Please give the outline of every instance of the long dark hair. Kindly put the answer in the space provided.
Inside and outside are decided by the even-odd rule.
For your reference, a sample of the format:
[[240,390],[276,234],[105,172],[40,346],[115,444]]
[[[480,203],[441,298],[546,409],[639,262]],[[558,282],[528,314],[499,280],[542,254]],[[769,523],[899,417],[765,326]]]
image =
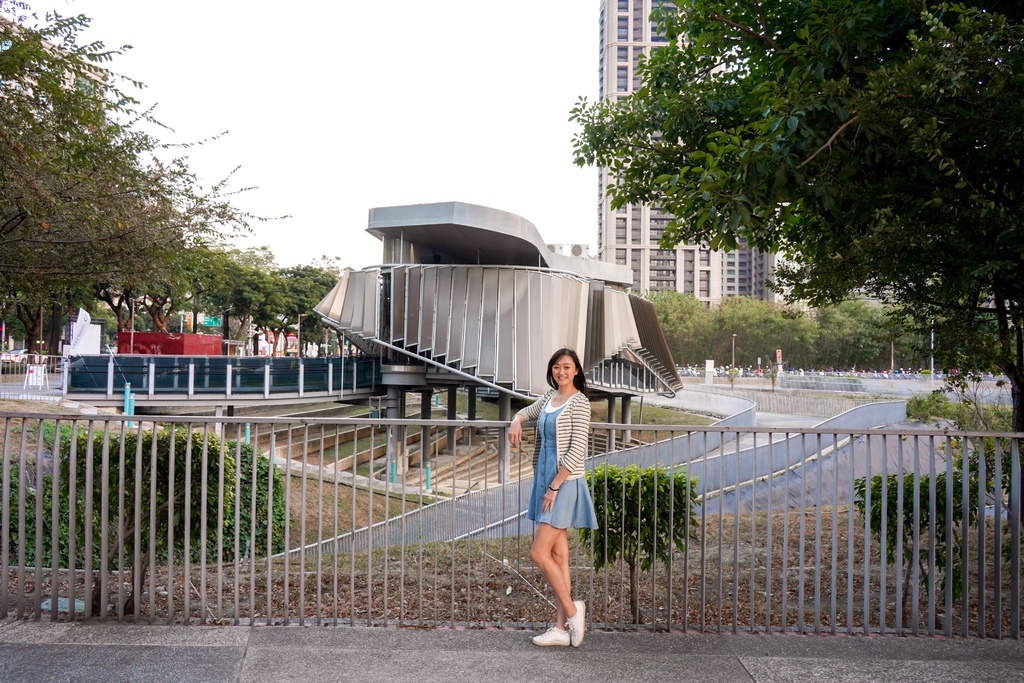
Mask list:
[[577,391],[586,395],[586,382],[581,363],[575,351],[569,348],[561,348],[552,355],[547,365],[546,379],[548,384],[555,389],[559,388],[553,377],[553,367],[563,356],[569,356],[575,364],[577,372],[573,379],[573,384]]

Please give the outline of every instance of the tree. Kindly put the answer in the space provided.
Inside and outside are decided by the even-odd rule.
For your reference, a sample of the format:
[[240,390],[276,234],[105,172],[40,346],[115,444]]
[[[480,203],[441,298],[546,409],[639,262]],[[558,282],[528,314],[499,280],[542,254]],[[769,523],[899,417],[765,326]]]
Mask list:
[[[126,326],[120,310],[125,301],[142,301],[158,329],[166,327],[166,315],[173,300],[171,283],[153,276],[174,269],[183,251],[227,232],[246,230],[253,216],[234,207],[228,178],[205,188],[189,169],[187,157],[173,155],[190,145],[168,145],[141,127],[156,129],[159,125],[120,84],[141,85],[110,72],[105,66],[126,48],[109,50],[100,42],[81,44],[81,34],[91,21],[86,16],[33,15],[27,4],[14,0],[0,0],[0,118],[0,281],[42,306],[67,303],[64,298],[42,302],[52,291],[95,287],[114,312],[122,329]],[[43,325],[31,319],[27,326],[30,344],[42,343]],[[54,339],[59,325],[50,325]]]
[[733,249],[743,238],[750,247],[787,254],[790,265],[780,268],[776,285],[815,305],[837,302],[857,293],[887,302],[926,332],[935,329],[946,364],[960,352],[978,369],[998,369],[1010,378],[1014,405],[1013,430],[1024,431],[1024,230],[1024,49],[1024,4],[1011,0],[923,6],[920,2],[855,0],[801,3],[771,0],[758,3],[697,0],[654,14],[668,42],[639,63],[643,87],[629,98],[592,104],[582,101],[571,114],[582,127],[574,139],[576,163],[603,165],[615,177],[607,189],[615,207],[650,202],[677,216],[662,238],[662,249],[684,240]]
[[696,513],[698,502],[697,479],[689,477],[682,466],[670,470],[659,467],[640,468],[634,465],[624,467],[604,465],[587,472],[586,477],[594,498],[598,530],[580,529],[581,539],[592,551],[595,569],[610,567],[619,560],[625,561],[629,569],[631,615],[636,623],[641,623],[639,600],[639,572],[650,570],[656,560],[670,565],[673,546],[682,553],[687,541],[696,537]]

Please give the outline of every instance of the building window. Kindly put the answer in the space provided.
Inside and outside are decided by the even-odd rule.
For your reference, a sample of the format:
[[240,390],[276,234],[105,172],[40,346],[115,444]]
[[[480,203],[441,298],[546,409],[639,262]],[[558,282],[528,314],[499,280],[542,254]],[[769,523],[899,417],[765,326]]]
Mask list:
[[618,12],[628,12],[629,6],[628,8],[629,0],[618,0]]
[[627,265],[627,249],[616,249],[616,265]]
[[629,68],[621,65],[617,70],[617,92],[628,92],[629,88]]
[[617,40],[620,42],[628,42],[629,38],[628,27],[629,21],[628,17],[619,17],[617,27]]
[[618,47],[617,50],[618,58],[617,56],[617,61],[622,62],[629,62],[629,47]]
[[620,228],[616,228],[616,244],[625,244],[627,240],[626,227],[622,227]]

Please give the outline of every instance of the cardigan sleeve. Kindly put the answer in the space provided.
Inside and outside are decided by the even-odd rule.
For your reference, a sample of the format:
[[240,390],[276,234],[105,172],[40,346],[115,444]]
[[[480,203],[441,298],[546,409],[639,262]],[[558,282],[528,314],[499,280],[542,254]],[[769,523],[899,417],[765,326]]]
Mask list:
[[570,427],[567,447],[560,464],[570,470],[573,475],[582,475],[589,437],[591,416],[591,408],[589,400],[581,394],[574,399],[569,407],[570,411]]
[[537,421],[544,406],[554,392],[550,390],[539,399],[533,403],[517,412],[516,415],[521,415],[524,417],[524,421]]

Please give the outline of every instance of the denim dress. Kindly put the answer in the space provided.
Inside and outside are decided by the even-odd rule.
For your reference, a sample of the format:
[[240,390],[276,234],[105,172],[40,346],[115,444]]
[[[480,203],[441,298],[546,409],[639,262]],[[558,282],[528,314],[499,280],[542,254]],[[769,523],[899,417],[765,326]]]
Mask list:
[[578,528],[596,529],[598,526],[592,498],[585,477],[564,480],[558,492],[553,508],[542,514],[543,497],[557,474],[559,469],[556,445],[556,421],[564,406],[550,412],[547,406],[542,410],[538,422],[537,430],[540,441],[540,451],[527,513],[528,518],[538,523],[546,523],[559,529]]

